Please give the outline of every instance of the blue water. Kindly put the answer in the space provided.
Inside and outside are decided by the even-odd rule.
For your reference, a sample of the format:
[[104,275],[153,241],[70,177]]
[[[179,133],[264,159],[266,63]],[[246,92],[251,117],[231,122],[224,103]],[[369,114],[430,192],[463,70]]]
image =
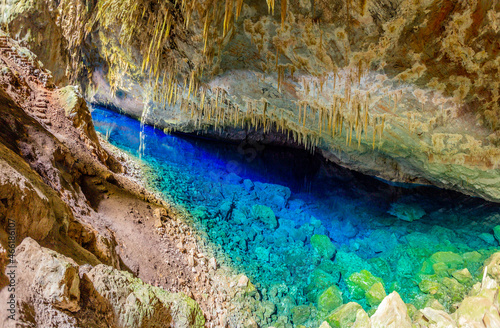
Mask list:
[[[198,228],[206,233],[207,241],[216,246],[229,259],[227,264],[246,274],[258,288],[262,299],[277,304],[276,312],[269,318],[264,317],[260,323],[269,324],[281,315],[292,318],[292,307],[304,304],[316,304],[318,296],[322,291],[314,277],[320,271],[328,283],[338,285],[343,294],[344,302],[355,300],[369,310],[370,306],[365,298],[357,296],[347,282],[349,275],[364,269],[383,279],[386,292],[397,290],[405,301],[421,306],[432,296],[448,307],[451,300],[439,293],[434,296],[424,293],[418,283],[426,279],[442,279],[444,275],[453,278],[452,271],[467,267],[472,274],[478,276],[481,263],[500,246],[493,236],[493,227],[500,224],[500,206],[480,199],[428,186],[391,185],[379,180],[333,165],[306,151],[279,148],[249,143],[229,144],[180,135],[169,135],[149,126],[143,126],[136,120],[102,108],[94,108],[92,114],[97,131],[109,138],[109,142],[143,161],[155,172],[148,182],[163,193],[165,197],[190,211]],[[441,273],[424,272],[425,263],[435,252],[455,252],[464,258],[464,262]],[[320,257],[311,246],[310,239],[313,234],[328,235],[337,249],[336,256],[330,259]],[[270,227],[255,217],[251,210],[254,205],[264,205],[270,207],[277,218],[278,227]],[[415,218],[407,215],[400,208],[416,214],[417,220],[410,222],[402,219]],[[141,131],[143,131],[143,153],[138,153],[141,143]],[[476,260],[471,260],[469,254],[476,254]]]

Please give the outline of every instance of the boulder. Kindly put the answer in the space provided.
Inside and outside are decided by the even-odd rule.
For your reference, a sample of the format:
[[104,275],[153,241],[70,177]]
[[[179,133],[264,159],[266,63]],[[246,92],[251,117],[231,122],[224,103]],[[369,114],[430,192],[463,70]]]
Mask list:
[[462,284],[466,284],[471,282],[472,280],[472,276],[468,269],[467,268],[463,268],[465,269],[454,271],[452,274],[452,275],[456,280]]
[[425,274],[447,274],[447,270],[451,269],[455,270],[464,265],[464,259],[459,255],[453,252],[436,252],[428,259],[422,264],[421,272]]
[[106,300],[111,307],[115,316],[115,320],[116,326],[121,328],[144,327],[144,326],[153,327],[169,326],[176,327],[204,327],[205,319],[199,305],[193,300],[182,293],[170,293],[160,288],[151,286],[144,283],[139,279],[133,277],[130,273],[117,270],[102,264],[96,266],[85,274],[93,286],[96,293]]
[[331,313],[334,310],[339,307],[343,304],[342,293],[338,287],[334,285],[325,290],[318,298],[317,302],[319,311],[327,313]]
[[493,234],[496,240],[500,243],[500,225],[498,225],[493,228]]
[[407,312],[407,308],[405,304],[397,292],[392,292],[390,295],[386,296],[379,306],[376,312],[371,318],[372,328],[411,328],[412,324],[411,320]]
[[300,325],[305,323],[309,318],[311,314],[311,310],[309,306],[305,305],[298,305],[300,306],[296,306],[291,309],[292,316],[292,320],[295,325]]
[[365,295],[372,287],[375,283],[383,283],[382,279],[374,276],[367,270],[362,270],[359,272],[354,273],[347,278],[346,283],[351,294],[354,299],[362,299]]
[[479,238],[486,242],[487,244],[492,245],[497,245],[498,243],[493,234],[487,233],[481,233],[479,236]]
[[483,322],[486,313],[489,313],[487,321],[495,322],[493,320],[500,320],[498,309],[494,305],[492,301],[486,297],[478,296],[469,296],[464,299],[455,313],[459,327],[484,327]]
[[359,304],[354,302],[349,303],[345,304],[338,308],[333,312],[327,316],[326,320],[329,325],[334,328],[340,328],[352,326],[352,325],[356,320],[358,311],[362,309],[362,308]]
[[271,208],[268,207],[264,205],[254,205],[251,210],[252,217],[256,220],[260,221],[265,224],[267,228],[271,229],[275,229],[277,227],[278,223],[274,213]]
[[322,258],[329,259],[333,258],[336,252],[336,248],[328,236],[324,235],[313,235],[311,238],[311,244],[313,248]]
[[370,306],[375,306],[379,305],[386,296],[386,292],[384,287],[382,283],[380,282],[376,282],[378,283],[373,284],[371,288],[365,293],[366,298]]
[[396,217],[401,220],[405,221],[410,222],[417,220],[423,217],[427,213],[419,205],[412,203],[411,204],[402,202],[395,202],[397,203],[392,203],[388,212],[390,214]]
[[498,252],[493,254],[485,261],[485,265],[487,269],[487,274],[497,281],[499,281],[500,283],[500,252]]
[[370,328],[371,326],[371,321],[367,313],[362,309],[359,309],[356,315],[356,320],[353,325],[352,328]]
[[80,291],[80,279],[78,273],[78,265],[71,259],[51,250],[42,247],[34,240],[28,237],[17,247],[16,252],[17,270],[16,275],[17,279],[17,285],[26,290],[21,293],[28,299],[36,299],[51,305],[59,309],[74,312],[79,311]]
[[431,328],[457,328],[457,325],[449,314],[441,310],[436,310],[432,308],[427,307],[427,308],[421,310],[422,315],[425,319],[426,327]]
[[304,291],[307,297],[310,302],[316,302],[319,295],[325,290],[331,286],[335,285],[338,281],[335,277],[328,273],[318,268],[316,268],[310,275],[308,279],[308,284]]

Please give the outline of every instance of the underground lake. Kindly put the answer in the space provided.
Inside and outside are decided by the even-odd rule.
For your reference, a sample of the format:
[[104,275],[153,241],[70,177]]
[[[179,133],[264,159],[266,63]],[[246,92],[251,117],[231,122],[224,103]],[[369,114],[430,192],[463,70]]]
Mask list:
[[[97,131],[112,144],[146,164],[154,174],[148,174],[148,184],[162,193],[164,198],[186,208],[192,216],[196,228],[225,255],[226,264],[245,274],[258,289],[259,298],[274,305],[277,316],[295,317],[294,322],[308,322],[311,303],[319,315],[330,312],[340,304],[355,301],[371,314],[387,294],[396,290],[404,301],[420,309],[437,300],[448,312],[482,277],[481,267],[484,261],[499,248],[500,230],[494,228],[500,224],[500,205],[431,186],[392,184],[342,168],[304,150],[260,145],[249,141],[236,144],[224,143],[187,135],[171,135],[116,112],[100,107],[92,107],[92,115]],[[305,314],[297,313],[302,304]]]

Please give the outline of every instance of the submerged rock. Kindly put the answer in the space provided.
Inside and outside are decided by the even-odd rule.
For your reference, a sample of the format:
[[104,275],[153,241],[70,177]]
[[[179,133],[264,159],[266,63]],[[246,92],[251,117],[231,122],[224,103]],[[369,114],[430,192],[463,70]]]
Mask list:
[[365,293],[366,298],[370,306],[375,306],[379,305],[386,296],[386,292],[384,287],[382,283],[380,282],[376,282],[378,283],[373,284],[371,288]]
[[252,217],[256,220],[260,221],[265,224],[267,228],[271,229],[275,229],[277,227],[278,223],[278,222],[272,209],[264,205],[254,205],[251,210]]
[[498,225],[494,227],[493,232],[495,238],[500,244],[500,225]]
[[439,274],[439,272],[445,271],[449,269],[456,269],[461,266],[462,266],[464,262],[463,258],[459,255],[453,252],[435,252],[429,259],[425,261],[422,267],[421,272],[427,274],[431,274],[435,273]]
[[322,257],[326,259],[332,259],[336,252],[336,248],[334,244],[333,244],[328,236],[324,235],[316,235],[318,234],[311,236],[311,244],[314,250]]
[[338,283],[338,279],[337,279],[332,275],[318,268],[316,268],[311,274],[308,279],[309,284],[307,286],[304,290],[308,300],[312,302],[316,302],[318,297],[323,291],[332,286]]
[[[370,290],[375,284],[380,283],[383,291],[382,279],[374,276],[367,270],[362,270],[362,271],[354,273],[346,279],[346,283],[348,287],[349,291],[354,299],[362,299]],[[383,293],[380,289],[380,285],[372,291],[373,301]]]
[[291,309],[292,315],[292,320],[295,325],[300,325],[305,323],[309,318],[310,317],[311,311],[310,307],[306,305],[298,305],[300,306],[296,306]]
[[359,304],[354,302],[350,302],[336,309],[334,312],[327,316],[326,320],[329,325],[334,328],[340,328],[352,326],[352,325],[356,320],[358,311],[363,309]]
[[472,281],[472,277],[473,278],[471,274],[467,268],[463,268],[465,269],[454,271],[452,274],[452,275],[456,280],[462,284],[466,284]]
[[399,203],[392,203],[390,209],[388,213],[394,216],[403,221],[411,222],[422,218],[426,213],[420,206],[414,203],[409,204],[407,203],[401,202]]
[[362,309],[359,309],[356,315],[356,320],[353,325],[352,328],[370,328],[371,326],[371,322],[370,318],[366,312]]
[[329,313],[331,312],[343,304],[342,293],[338,287],[334,285],[330,287],[321,294],[318,298],[317,302],[319,311]]

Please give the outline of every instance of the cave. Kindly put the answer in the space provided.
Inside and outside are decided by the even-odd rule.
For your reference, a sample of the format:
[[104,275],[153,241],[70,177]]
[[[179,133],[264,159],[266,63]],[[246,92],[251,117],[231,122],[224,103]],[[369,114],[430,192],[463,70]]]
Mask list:
[[277,328],[394,327],[500,327],[500,56],[500,1],[395,0],[7,0],[0,5],[0,284],[0,327],[270,327]]

